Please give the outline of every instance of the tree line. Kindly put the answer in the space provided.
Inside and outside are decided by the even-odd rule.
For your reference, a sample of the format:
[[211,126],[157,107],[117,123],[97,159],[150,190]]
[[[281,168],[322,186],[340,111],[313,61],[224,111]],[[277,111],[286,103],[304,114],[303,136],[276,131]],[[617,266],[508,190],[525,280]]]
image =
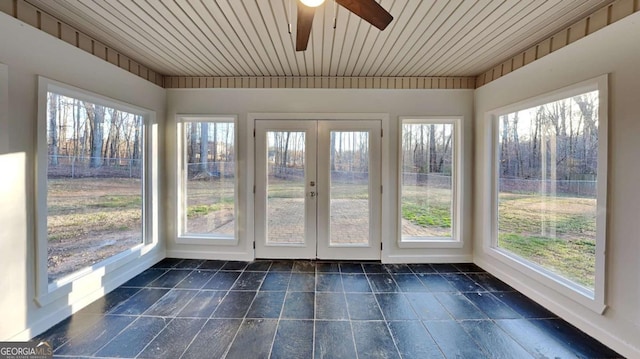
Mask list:
[[224,169],[221,168],[221,163],[235,161],[234,144],[234,122],[215,122],[185,122],[185,129],[187,148],[187,161],[190,165],[189,170],[190,174],[219,175]]
[[70,157],[80,160],[88,159],[88,165],[92,168],[98,168],[107,164],[118,164],[120,159],[133,160],[140,160],[142,155],[143,117],[113,108],[103,106],[54,93],[49,91],[47,102],[47,136],[49,160],[50,166],[58,166],[61,157]]
[[501,178],[572,180],[594,180],[597,172],[598,132],[598,92],[595,91],[545,104],[532,108],[507,114],[499,117],[499,169]]
[[350,172],[368,172],[369,166],[369,132],[365,131],[331,131],[330,138],[330,170],[333,172],[337,171]]
[[453,124],[417,123],[405,123],[402,128],[403,172],[423,174],[435,173],[439,174],[450,175],[452,171]]

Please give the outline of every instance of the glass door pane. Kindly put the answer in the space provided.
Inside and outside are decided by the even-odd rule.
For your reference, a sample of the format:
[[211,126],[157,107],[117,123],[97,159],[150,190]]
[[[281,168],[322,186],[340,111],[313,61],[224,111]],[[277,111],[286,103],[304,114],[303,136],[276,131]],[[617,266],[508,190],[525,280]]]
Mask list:
[[256,120],[255,159],[256,157],[255,202],[255,234],[256,258],[316,258],[316,252],[316,153],[316,141],[317,121]]
[[267,131],[267,199],[267,244],[304,244],[305,229],[304,225],[305,203],[306,192],[305,185],[305,132],[297,131]]
[[381,182],[380,165],[381,121],[358,120],[354,121],[318,121],[318,215],[317,233],[318,259],[356,259],[369,260],[380,259],[380,224]]
[[369,151],[369,131],[330,131],[330,138],[330,225],[330,245],[367,245],[369,241]]
[[380,210],[381,194],[380,165],[381,121],[304,121],[256,120],[256,173],[255,218],[256,258],[267,258],[376,259],[380,259]]

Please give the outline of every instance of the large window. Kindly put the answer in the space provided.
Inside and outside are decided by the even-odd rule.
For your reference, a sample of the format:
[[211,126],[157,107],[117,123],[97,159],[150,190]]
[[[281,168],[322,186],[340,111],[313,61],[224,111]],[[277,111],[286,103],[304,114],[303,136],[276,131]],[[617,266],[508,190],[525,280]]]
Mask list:
[[460,246],[459,225],[459,170],[460,162],[458,157],[460,152],[459,125],[460,119],[422,119],[409,118],[401,120],[400,171],[401,245],[424,244],[447,246]]
[[[148,145],[147,126],[149,114],[143,110],[135,108],[41,78],[41,96],[45,98],[41,106],[41,118],[45,123],[40,125],[39,142],[44,147],[38,151],[39,187],[38,239],[41,258],[46,248],[46,258],[39,259],[39,267],[46,267],[46,281],[51,289],[64,284],[117,256],[148,242],[147,212],[147,151]],[[45,275],[43,270],[38,276]]]
[[179,194],[179,235],[182,239],[189,238],[194,240],[203,239],[207,240],[212,239],[234,240],[236,231],[236,126],[234,117],[182,117],[179,122],[180,149]]
[[496,143],[495,169],[496,173],[496,247],[537,270],[567,284],[578,291],[593,297],[604,267],[602,254],[604,245],[606,178],[606,111],[602,110],[605,89],[600,88],[607,82],[601,81],[567,89],[539,100],[496,114],[494,124]]

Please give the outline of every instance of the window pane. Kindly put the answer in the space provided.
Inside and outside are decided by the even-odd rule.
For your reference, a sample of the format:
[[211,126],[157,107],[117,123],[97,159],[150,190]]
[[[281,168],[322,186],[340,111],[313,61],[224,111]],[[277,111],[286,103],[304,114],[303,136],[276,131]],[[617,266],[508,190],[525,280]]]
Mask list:
[[47,133],[48,155],[47,188],[48,274],[49,282],[110,257],[143,242],[143,179],[144,151],[143,120],[140,116],[49,92],[47,106]]
[[184,126],[185,134],[185,156],[187,165],[185,190],[186,208],[185,232],[191,234],[198,234],[221,235],[233,237],[235,233],[235,193],[235,134],[234,122],[208,122],[185,122]]
[[453,238],[452,225],[453,201],[452,181],[453,167],[454,125],[450,123],[404,123],[402,127],[402,175],[401,192],[402,214],[402,239],[418,240],[422,238],[428,240],[437,237]]
[[330,182],[330,245],[368,245],[370,236],[369,227],[369,132],[365,131],[351,132],[331,131],[330,164],[331,177]]
[[305,238],[305,149],[306,132],[288,131],[267,131],[267,139],[268,157],[267,162],[268,180],[267,187],[267,244],[305,244]]
[[598,92],[595,91],[507,114],[499,117],[498,165],[499,177],[498,216],[498,246],[593,290],[595,272],[597,160],[598,156]]

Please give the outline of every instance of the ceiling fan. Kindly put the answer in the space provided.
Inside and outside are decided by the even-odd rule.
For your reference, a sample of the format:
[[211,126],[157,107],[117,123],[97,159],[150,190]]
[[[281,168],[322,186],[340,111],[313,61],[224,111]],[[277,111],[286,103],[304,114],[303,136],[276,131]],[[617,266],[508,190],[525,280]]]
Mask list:
[[[374,0],[335,0],[337,3],[369,23],[383,31],[393,19],[393,16],[383,8]],[[325,0],[300,0],[297,4],[297,19],[296,42],[296,51],[302,51],[306,50],[311,30],[312,23],[316,8],[322,4]]]

